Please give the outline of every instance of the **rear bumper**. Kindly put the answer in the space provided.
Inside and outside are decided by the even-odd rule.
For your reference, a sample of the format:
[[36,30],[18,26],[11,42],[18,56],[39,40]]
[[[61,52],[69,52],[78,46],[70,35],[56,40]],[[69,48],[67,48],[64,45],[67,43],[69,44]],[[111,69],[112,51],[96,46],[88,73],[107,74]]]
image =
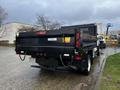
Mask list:
[[74,47],[60,46],[21,46],[17,45],[15,50],[17,54],[23,54],[24,56],[24,54],[33,56],[34,57],[40,56],[41,54],[45,54],[49,57],[56,57],[54,58],[59,57],[60,54],[68,54],[66,53],[71,54],[75,53],[74,52]]
[[[51,67],[47,67],[41,65],[37,66],[31,66],[33,67],[37,68],[35,67],[39,68],[52,71],[64,71],[73,70],[73,68],[72,68],[68,66],[56,67],[57,68]],[[74,70],[75,70],[76,69],[74,69]]]

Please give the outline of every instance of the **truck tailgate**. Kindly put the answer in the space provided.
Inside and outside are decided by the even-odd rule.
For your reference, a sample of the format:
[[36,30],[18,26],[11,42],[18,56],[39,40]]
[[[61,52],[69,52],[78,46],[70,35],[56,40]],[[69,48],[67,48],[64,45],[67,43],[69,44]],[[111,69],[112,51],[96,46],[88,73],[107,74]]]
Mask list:
[[73,53],[74,45],[74,33],[69,33],[69,35],[66,31],[64,34],[60,32],[56,31],[48,31],[46,32],[41,31],[37,32],[24,32],[20,33],[18,37],[16,37],[16,51],[18,54],[22,54],[21,50],[22,51],[24,51],[23,55],[25,53],[29,55],[29,54],[31,55],[34,51],[34,53],[38,52],[36,53],[46,53],[50,55],[51,57],[54,54],[58,55],[64,53]]

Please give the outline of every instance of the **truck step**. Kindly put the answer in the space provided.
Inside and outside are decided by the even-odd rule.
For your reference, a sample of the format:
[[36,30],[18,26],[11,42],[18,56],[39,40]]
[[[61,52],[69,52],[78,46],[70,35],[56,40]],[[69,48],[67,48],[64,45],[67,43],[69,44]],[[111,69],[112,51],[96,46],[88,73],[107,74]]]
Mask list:
[[73,68],[69,66],[66,66],[62,67],[64,66],[53,68],[55,67],[47,67],[35,65],[31,65],[31,67],[36,68],[42,68],[47,70],[58,71],[66,71],[73,70]]
[[38,68],[40,68],[40,66],[35,65],[31,65],[31,67]]

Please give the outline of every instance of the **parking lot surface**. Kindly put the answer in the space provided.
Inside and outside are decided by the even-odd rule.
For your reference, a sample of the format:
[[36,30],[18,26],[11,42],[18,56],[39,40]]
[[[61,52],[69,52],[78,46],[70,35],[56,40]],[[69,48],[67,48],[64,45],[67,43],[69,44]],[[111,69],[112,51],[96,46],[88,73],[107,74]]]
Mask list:
[[99,76],[101,72],[101,69],[105,59],[108,55],[116,53],[120,51],[120,50],[116,49],[106,48],[108,49],[100,51],[102,52],[102,53],[100,57],[96,57],[94,61],[94,63],[92,67],[92,70],[89,76],[86,76],[75,72],[69,71],[58,71],[54,72],[46,71],[40,70],[42,69],[34,68],[30,67],[30,65],[34,65],[36,64],[33,59],[31,60],[30,61],[28,56],[25,61],[21,61],[18,56],[18,55],[15,54],[14,47],[0,47],[0,90],[92,90],[94,89],[97,82]]

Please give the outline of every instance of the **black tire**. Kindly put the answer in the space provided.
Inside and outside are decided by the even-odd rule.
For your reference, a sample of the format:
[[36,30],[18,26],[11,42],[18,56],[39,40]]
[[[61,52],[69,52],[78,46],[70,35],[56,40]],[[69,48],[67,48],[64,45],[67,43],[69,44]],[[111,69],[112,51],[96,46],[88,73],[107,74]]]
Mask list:
[[91,62],[90,55],[88,55],[86,65],[85,70],[83,72],[84,75],[89,75],[89,74],[91,70]]
[[94,61],[93,54],[93,53],[94,52],[90,53],[91,64],[93,64],[93,59]]

